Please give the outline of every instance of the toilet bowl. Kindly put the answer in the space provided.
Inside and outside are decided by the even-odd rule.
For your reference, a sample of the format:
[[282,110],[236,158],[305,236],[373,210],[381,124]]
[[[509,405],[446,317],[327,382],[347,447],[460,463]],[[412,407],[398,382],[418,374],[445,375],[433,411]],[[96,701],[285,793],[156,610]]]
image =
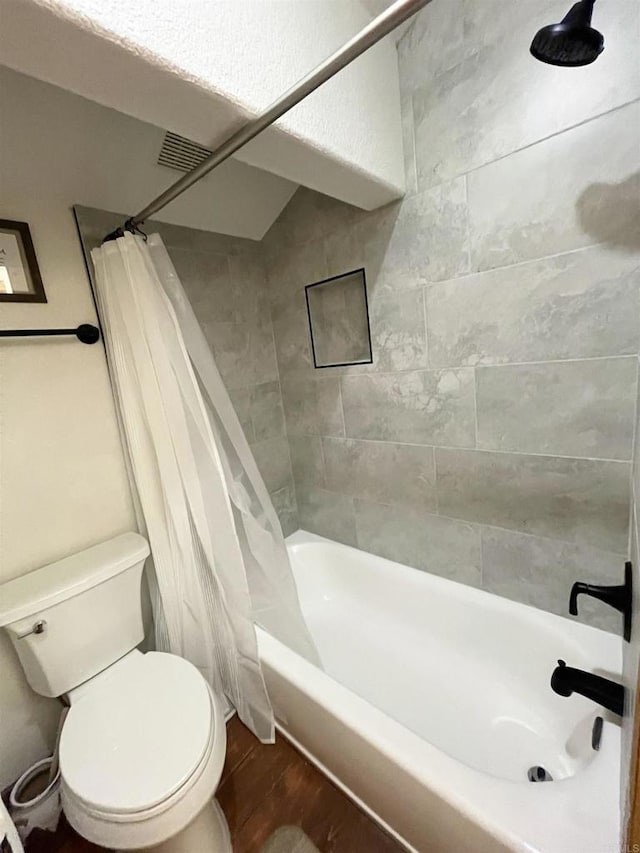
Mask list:
[[130,532],[0,585],[0,626],[8,632],[31,688],[43,696],[64,697],[70,706],[62,727],[59,749],[62,807],[70,824],[83,838],[115,851],[148,850],[157,853],[232,853],[227,824],[214,796],[222,771],[226,748],[226,732],[222,705],[196,667],[178,656],[160,652],[142,653],[136,648],[144,638],[140,592],[141,573],[149,550],[146,540]]
[[[133,651],[97,676],[69,693],[70,709],[63,727],[60,743],[61,799],[68,821],[81,836],[103,847],[120,850],[203,851],[226,853],[231,850],[226,823],[213,799],[222,771],[226,749],[226,729],[221,705],[195,667],[179,657],[162,653]],[[198,836],[198,821],[207,846],[187,840]]]

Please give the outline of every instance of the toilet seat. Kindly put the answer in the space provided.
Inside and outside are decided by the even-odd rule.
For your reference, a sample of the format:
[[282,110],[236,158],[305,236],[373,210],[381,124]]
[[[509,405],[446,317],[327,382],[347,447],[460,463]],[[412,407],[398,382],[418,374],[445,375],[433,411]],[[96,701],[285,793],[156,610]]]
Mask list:
[[213,715],[211,694],[206,683],[196,668],[183,658],[163,653],[137,654],[116,663],[108,677],[85,691],[77,702],[73,702],[64,725],[60,745],[60,764],[65,786],[93,812],[124,816],[149,811],[171,799],[195,773],[211,747]]
[[60,745],[61,789],[63,807],[71,825],[86,838],[105,847],[128,849],[151,846],[185,827],[213,796],[221,774],[226,750],[226,729],[221,705],[197,669],[184,659],[168,654],[153,652],[145,654],[135,651],[72,693],[70,710],[64,723]]

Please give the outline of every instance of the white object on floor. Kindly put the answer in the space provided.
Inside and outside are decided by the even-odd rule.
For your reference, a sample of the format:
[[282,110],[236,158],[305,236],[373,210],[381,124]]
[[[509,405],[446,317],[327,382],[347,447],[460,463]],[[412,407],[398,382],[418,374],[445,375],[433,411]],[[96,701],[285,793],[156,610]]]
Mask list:
[[274,832],[260,849],[260,853],[319,853],[317,848],[299,826],[287,825],[281,827]]
[[[30,767],[21,775],[10,791],[9,804],[12,819],[22,840],[25,841],[33,830],[37,828],[50,831],[56,831],[61,812],[60,795],[60,774],[58,769],[52,780],[47,779],[54,760],[50,757],[41,760]],[[29,799],[25,799],[25,792],[29,785],[38,777],[44,777],[42,781],[46,782],[44,789],[38,794]]]
[[[326,669],[322,673],[261,630],[258,643],[265,677],[279,727],[357,801],[415,849],[472,850],[476,853],[515,851],[547,853],[616,850],[619,846],[620,808],[620,726],[607,711],[582,696],[560,697],[550,689],[550,676],[560,657],[573,666],[619,679],[623,641],[612,634],[298,530],[287,541],[304,614]],[[533,784],[527,780],[527,769],[542,764],[556,781]],[[591,748],[591,729],[598,714],[605,719],[599,752]]]
[[24,853],[24,849],[16,828],[11,819],[1,798],[0,799],[0,847],[5,841],[8,842],[11,853]]
[[180,657],[158,652],[140,653],[135,647],[144,639],[139,582],[149,549],[143,537],[130,532],[0,586],[0,627],[6,628],[32,688],[43,696],[66,696],[71,706],[62,726],[59,751],[61,798],[67,820],[80,835],[103,847],[124,851],[141,849],[171,853],[231,853],[225,818],[213,800],[226,754],[226,730],[222,705],[195,666]]

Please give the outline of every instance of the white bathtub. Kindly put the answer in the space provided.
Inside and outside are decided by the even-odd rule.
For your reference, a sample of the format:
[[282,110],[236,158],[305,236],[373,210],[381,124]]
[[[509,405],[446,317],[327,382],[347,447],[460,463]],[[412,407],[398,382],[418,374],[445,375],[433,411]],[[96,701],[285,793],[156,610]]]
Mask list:
[[[619,784],[620,729],[598,706],[578,695],[563,699],[552,692],[548,681],[559,657],[572,666],[619,678],[622,641],[613,635],[299,531],[287,539],[304,612],[326,669],[322,672],[259,629],[260,653],[279,728],[408,847],[420,852],[540,851],[544,853],[612,853],[619,850]],[[545,766],[555,781],[532,784],[526,779],[529,766]],[[590,747],[593,722],[598,713],[606,718],[599,752]]]

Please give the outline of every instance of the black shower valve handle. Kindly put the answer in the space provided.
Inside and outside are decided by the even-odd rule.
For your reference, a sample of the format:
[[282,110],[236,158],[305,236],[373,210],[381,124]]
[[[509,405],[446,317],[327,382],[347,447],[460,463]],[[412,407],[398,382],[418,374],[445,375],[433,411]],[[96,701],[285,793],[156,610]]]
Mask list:
[[569,611],[571,615],[578,615],[577,599],[580,594],[584,594],[602,601],[613,607],[618,611],[623,612],[626,592],[626,585],[606,586],[601,586],[589,584],[581,582],[577,582],[573,584],[570,595]]
[[620,585],[601,586],[579,582],[574,583],[571,589],[569,604],[569,613],[574,616],[578,615],[578,596],[584,594],[602,601],[622,613],[624,617],[624,638],[630,641],[632,606],[632,566],[631,562],[625,562],[625,583]]

